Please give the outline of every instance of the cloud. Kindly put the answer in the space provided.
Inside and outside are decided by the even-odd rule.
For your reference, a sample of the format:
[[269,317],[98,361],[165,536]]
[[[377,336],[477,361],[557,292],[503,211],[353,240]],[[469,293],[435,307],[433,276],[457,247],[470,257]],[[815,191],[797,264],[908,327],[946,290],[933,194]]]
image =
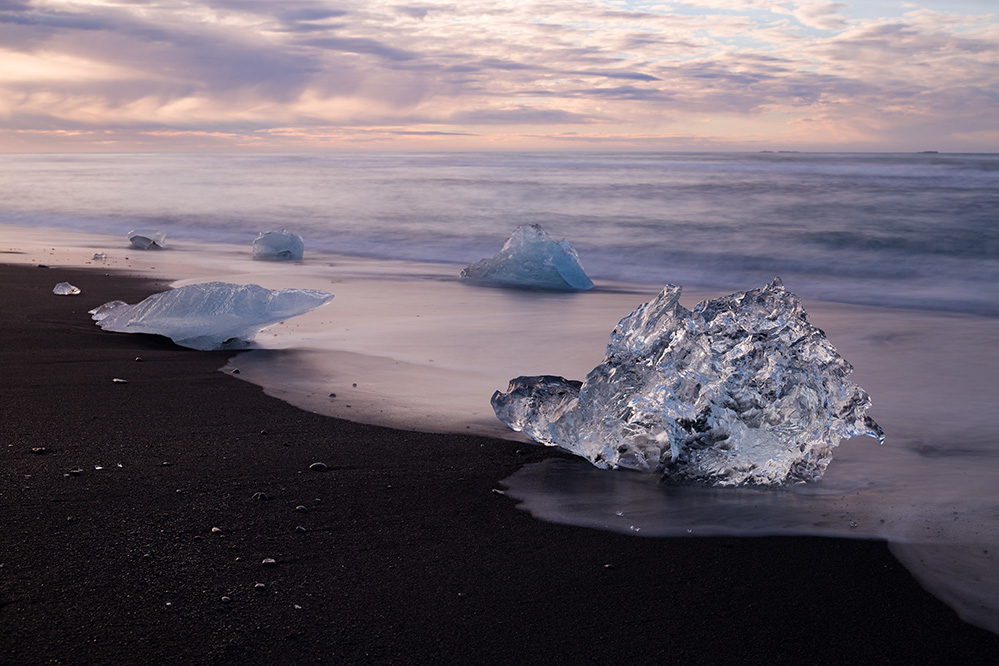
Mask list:
[[395,61],[417,60],[420,56],[416,53],[393,47],[374,39],[353,37],[324,37],[311,39],[301,42],[302,45],[318,47],[325,50],[359,54],[368,54]]
[[560,109],[542,109],[524,106],[518,106],[513,108],[493,109],[482,109],[458,112],[448,117],[448,122],[457,125],[564,125],[587,124],[595,122],[599,119],[590,115],[570,112]]
[[467,133],[466,126],[527,138],[522,128],[550,127],[550,136],[569,137],[571,127],[590,124],[614,127],[614,136],[649,137],[649,127],[674,137],[686,136],[710,120],[715,138],[730,132],[733,143],[768,134],[785,138],[850,136],[873,145],[896,145],[913,131],[937,131],[946,137],[991,136],[998,84],[999,32],[995,16],[915,8],[871,19],[842,4],[820,0],[702,0],[634,9],[610,0],[467,0],[461,3],[342,0],[335,3],[316,0],[166,0],[142,3],[0,0],[0,129],[52,131],[113,130],[211,132],[216,136],[264,130],[299,126],[303,142],[313,127],[372,127],[372,136],[486,138],[486,132]]

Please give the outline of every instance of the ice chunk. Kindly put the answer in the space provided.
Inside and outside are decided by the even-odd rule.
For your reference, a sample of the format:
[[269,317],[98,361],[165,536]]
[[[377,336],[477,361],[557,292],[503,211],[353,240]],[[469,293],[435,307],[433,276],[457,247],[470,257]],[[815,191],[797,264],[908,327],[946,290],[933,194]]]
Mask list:
[[500,421],[544,444],[561,447],[605,468],[621,467],[656,471],[672,482],[693,481],[722,486],[784,484],[820,479],[840,439],[864,435],[883,441],[883,430],[865,413],[871,403],[865,391],[847,379],[853,367],[838,354],[823,332],[810,324],[798,298],[777,280],[763,288],[702,302],[689,311],[679,305],[680,287],[669,285],[656,297],[622,320],[612,334],[604,361],[590,372],[582,383],[551,376],[515,378],[506,393],[495,392],[491,403]]
[[284,230],[261,233],[253,243],[253,255],[255,259],[278,260],[302,260],[304,253],[304,242],[302,236]]
[[563,290],[587,290],[593,288],[593,283],[580,265],[577,254],[565,238],[556,243],[543,228],[535,223],[518,227],[508,239],[499,253],[470,265],[460,272],[463,279],[482,284]]
[[129,232],[127,237],[133,247],[144,250],[153,249],[162,249],[165,245],[165,233],[157,230],[140,230],[136,229]]
[[67,282],[59,282],[53,289],[53,293],[57,295],[77,295],[81,293],[81,290],[77,287]]
[[109,316],[114,310],[123,306],[126,307],[133,307],[123,301],[119,300],[108,302],[89,311],[92,316],[92,319],[99,322]]
[[187,285],[174,290],[154,294],[134,306],[120,301],[112,301],[90,311],[93,318],[102,329],[119,332],[156,334],[168,337],[179,345],[200,350],[241,347],[260,329],[288,318],[303,314],[329,302],[334,295],[323,291],[299,289],[270,290],[256,285],[240,285],[220,282]]

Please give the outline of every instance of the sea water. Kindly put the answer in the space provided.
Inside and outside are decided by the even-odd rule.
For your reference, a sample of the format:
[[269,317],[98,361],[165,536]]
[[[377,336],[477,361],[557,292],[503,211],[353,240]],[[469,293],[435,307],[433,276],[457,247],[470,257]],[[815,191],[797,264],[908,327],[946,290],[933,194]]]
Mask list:
[[[539,518],[645,535],[802,534],[885,539],[924,584],[971,621],[999,632],[999,404],[999,155],[751,154],[482,154],[169,155],[10,155],[0,157],[0,257],[56,266],[82,264],[169,276],[180,284],[218,279],[266,286],[326,289],[337,295],[329,306],[261,332],[252,351],[234,357],[225,369],[302,408],[350,419],[432,431],[471,432],[518,439],[493,417],[488,397],[517,375],[556,374],[580,380],[600,360],[614,324],[668,283],[684,285],[683,304],[764,285],[778,274],[855,370],[853,379],[873,397],[870,414],[887,432],[884,447],[864,437],[841,443],[823,481],[780,491],[661,487],[653,475],[597,470],[584,462],[557,458],[523,469],[505,482],[510,493]],[[462,267],[496,252],[510,232],[523,223],[541,223],[555,238],[568,237],[597,287],[590,293],[568,294],[472,287],[456,278]],[[250,245],[259,232],[285,228],[305,237],[305,260],[279,264],[252,261]],[[129,247],[124,235],[132,228],[160,229],[167,234],[167,250],[143,252]]]

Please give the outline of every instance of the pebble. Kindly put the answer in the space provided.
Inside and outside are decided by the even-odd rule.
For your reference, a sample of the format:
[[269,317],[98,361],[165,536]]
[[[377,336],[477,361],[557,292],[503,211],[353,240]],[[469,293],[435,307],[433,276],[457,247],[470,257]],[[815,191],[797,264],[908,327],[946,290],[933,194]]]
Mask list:
[[223,603],[227,603],[231,601],[231,598],[228,596],[223,596],[222,595],[221,600]]
[[38,455],[43,455],[47,453],[48,453],[48,449],[45,447],[34,447],[31,449],[31,453]]
[[120,378],[115,377],[112,380],[113,383],[125,384],[128,383],[127,380]]
[[309,469],[315,471],[324,471],[328,470],[328,466],[324,463],[320,462],[315,462],[310,465]]
[[303,505],[299,505],[294,509],[297,511],[301,513],[306,513],[308,512],[308,508]]
[[266,493],[260,492],[255,492],[251,497],[251,499],[259,501],[265,501],[269,499]]
[[301,525],[299,525],[295,527],[296,532],[303,533],[307,531],[305,527]]
[[272,558],[265,558],[261,561],[262,566],[271,567],[276,565],[276,560]]
[[331,398],[336,398],[336,394],[334,393],[330,393],[329,396]]
[[257,582],[259,583],[255,583],[254,588],[257,591],[263,591],[266,589],[266,585],[263,583]]
[[142,357],[137,357],[139,356],[135,357],[135,361],[137,362],[141,362],[143,361]]
[[240,374],[240,370],[238,368],[233,370],[231,374]]
[[218,527],[213,527],[212,526],[211,531],[213,534],[221,534],[222,532],[222,530]]

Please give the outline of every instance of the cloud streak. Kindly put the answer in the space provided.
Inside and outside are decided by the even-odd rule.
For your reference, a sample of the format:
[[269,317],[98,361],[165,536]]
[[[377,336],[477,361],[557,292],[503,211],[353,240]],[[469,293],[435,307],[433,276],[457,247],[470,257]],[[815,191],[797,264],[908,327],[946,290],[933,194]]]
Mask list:
[[702,145],[754,148],[905,150],[930,147],[946,150],[999,150],[999,129],[993,117],[999,90],[999,29],[996,15],[941,11],[929,3],[889,15],[860,17],[849,4],[823,1],[693,0],[671,4],[590,0],[510,0],[402,3],[382,0],[240,2],[235,0],[133,2],[90,0],[0,0],[0,150],[168,148],[170,135],[186,150],[203,138],[205,148],[324,149],[358,144],[366,147],[525,148],[606,145],[617,148],[687,148],[703,136]]

